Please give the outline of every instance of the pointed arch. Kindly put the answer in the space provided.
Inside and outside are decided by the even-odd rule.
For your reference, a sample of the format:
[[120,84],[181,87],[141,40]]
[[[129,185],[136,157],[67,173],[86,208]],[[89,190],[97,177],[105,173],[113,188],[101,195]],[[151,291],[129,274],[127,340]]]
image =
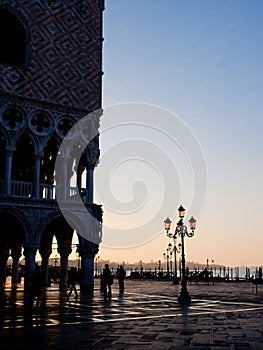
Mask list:
[[30,182],[33,182],[34,176],[35,154],[34,156],[35,150],[34,144],[28,133],[26,133],[21,135],[16,145],[16,150],[13,155],[12,174],[12,179],[15,180]]
[[41,177],[40,182],[42,183],[49,184],[53,184],[54,182],[54,173],[55,163],[59,147],[59,143],[57,139],[53,137],[46,142],[46,146],[43,151],[43,157],[41,165]]
[[21,67],[25,67],[27,60],[27,52],[28,38],[27,33],[24,26],[19,18],[5,7],[0,10],[0,48],[1,46],[0,55],[0,62],[12,65]]

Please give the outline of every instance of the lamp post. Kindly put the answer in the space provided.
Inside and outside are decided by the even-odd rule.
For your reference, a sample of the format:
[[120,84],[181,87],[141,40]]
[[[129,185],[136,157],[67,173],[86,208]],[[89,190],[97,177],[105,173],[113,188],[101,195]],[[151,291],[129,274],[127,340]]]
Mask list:
[[181,281],[181,287],[178,296],[178,300],[179,302],[184,304],[189,303],[191,302],[191,298],[187,289],[187,282],[185,270],[185,260],[184,237],[186,236],[191,237],[194,235],[194,231],[196,227],[196,221],[192,216],[189,221],[190,232],[188,232],[187,228],[184,224],[183,219],[185,215],[185,210],[181,205],[178,209],[179,217],[180,219],[177,224],[174,234],[170,233],[171,223],[172,222],[169,218],[169,217],[164,221],[165,225],[165,229],[168,237],[172,238],[175,240],[177,238],[177,234],[182,237],[181,238],[181,257],[182,262]]
[[[182,269],[182,265],[181,267],[182,263],[182,259],[180,257],[179,262],[179,273],[180,279],[181,281],[181,277],[182,275],[181,273]],[[180,243],[179,242],[178,247],[179,252],[181,255],[182,249],[182,244]]]
[[[206,266],[208,272],[209,270],[209,259],[206,259]],[[214,260],[211,260],[212,264],[214,263]]]
[[78,252],[77,261],[77,263],[78,273],[80,269],[80,255]]
[[55,267],[54,268],[54,283],[57,283],[58,274],[57,267],[58,258],[57,255],[55,255],[54,260]]
[[170,271],[169,266],[169,250],[167,247],[166,252],[167,253],[163,253],[164,260],[166,260],[166,266],[167,274],[167,278],[169,278]]
[[55,269],[56,271],[57,266],[58,258],[56,254],[54,258]]
[[173,283],[175,284],[178,283],[177,272],[177,253],[180,253],[180,247],[181,245],[179,244],[177,249],[176,242],[177,244],[177,237],[175,236],[173,236],[174,245],[173,248],[171,243],[170,242],[168,246],[170,251],[171,257],[173,252],[174,252],[174,279]]
[[140,267],[140,274],[143,274],[143,267],[142,260],[139,261]]
[[100,258],[98,255],[95,259],[95,276],[98,277],[98,261]]

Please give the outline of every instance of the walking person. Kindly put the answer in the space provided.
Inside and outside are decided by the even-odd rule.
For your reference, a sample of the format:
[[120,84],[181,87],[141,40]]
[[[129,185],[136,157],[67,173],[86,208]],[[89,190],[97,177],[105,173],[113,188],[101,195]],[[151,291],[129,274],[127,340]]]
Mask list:
[[105,264],[105,269],[104,267],[103,272],[101,276],[101,286],[103,291],[104,299],[106,300],[107,298],[111,299],[112,293],[111,287],[113,283],[113,277],[108,264]]
[[35,263],[35,269],[33,273],[30,278],[31,288],[31,303],[33,306],[35,299],[36,301],[36,307],[37,309],[39,305],[42,292],[42,277],[39,265],[37,264],[39,263]]
[[75,297],[73,297],[77,300],[78,299],[78,295],[76,287],[77,279],[78,279],[77,270],[75,267],[70,267],[70,269],[68,273],[68,281],[69,293],[67,294],[67,298],[69,301],[69,298],[73,291],[74,291]]
[[117,277],[119,285],[119,293],[122,294],[124,293],[124,280],[126,276],[126,272],[123,267],[121,264],[117,270]]

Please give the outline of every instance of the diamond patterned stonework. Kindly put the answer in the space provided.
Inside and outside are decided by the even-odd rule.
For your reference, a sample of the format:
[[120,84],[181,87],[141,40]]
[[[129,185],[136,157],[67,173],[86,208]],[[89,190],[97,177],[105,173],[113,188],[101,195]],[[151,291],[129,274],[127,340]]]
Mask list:
[[[12,285],[17,285],[19,268],[18,264],[23,254],[25,258],[24,291],[30,287],[30,279],[35,268],[36,254],[40,254],[44,285],[48,287],[51,275],[49,267],[52,261],[53,237],[57,238],[57,253],[60,257],[59,276],[59,287],[63,290],[67,287],[68,261],[72,249],[73,233],[77,234],[81,270],[80,289],[82,293],[94,291],[94,257],[97,252],[102,235],[102,206],[93,203],[93,172],[99,158],[99,121],[102,113],[101,104],[102,78],[102,24],[104,5],[104,0],[0,0],[0,219],[2,226],[8,228],[0,237],[0,289],[5,286],[8,259],[12,256]],[[69,130],[81,119],[88,115],[88,122],[70,147],[59,148]],[[78,149],[85,140],[87,146],[79,160],[71,149]],[[59,194],[65,207],[70,209],[70,222],[59,205]],[[59,169],[55,167],[59,155]],[[74,136],[72,131],[70,137]]]
[[49,6],[47,1],[22,0],[18,1],[0,1],[0,7],[8,7],[20,20],[23,24],[27,33],[28,43],[28,54],[26,68],[22,68],[0,64],[0,75],[5,78],[0,80],[0,92],[7,92],[47,102],[51,102],[69,107],[73,106],[83,109],[92,110],[100,108],[101,82],[102,73],[101,68],[102,35],[101,24],[101,5],[99,0],[73,1],[62,1],[60,6]]

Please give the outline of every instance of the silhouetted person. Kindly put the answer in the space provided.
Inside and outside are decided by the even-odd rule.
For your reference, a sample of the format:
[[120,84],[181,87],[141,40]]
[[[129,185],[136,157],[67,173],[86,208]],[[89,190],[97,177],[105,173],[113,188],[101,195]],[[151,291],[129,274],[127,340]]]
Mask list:
[[105,300],[108,297],[110,300],[112,295],[111,288],[111,287],[113,283],[113,277],[108,264],[105,264],[105,269],[104,267],[103,272],[101,276],[101,284]]
[[76,287],[77,279],[78,278],[77,273],[77,269],[74,267],[70,267],[70,269],[68,273],[68,281],[69,293],[67,294],[67,298],[69,301],[69,298],[72,293],[73,290],[75,294],[75,299],[78,299],[78,295]]
[[121,264],[117,271],[117,277],[119,285],[119,293],[122,294],[124,293],[124,280],[126,276],[126,272],[123,267]]
[[35,269],[30,278],[31,288],[31,302],[33,306],[35,300],[36,298],[36,307],[38,308],[42,292],[42,277],[41,273],[40,268],[36,262],[35,267]]

